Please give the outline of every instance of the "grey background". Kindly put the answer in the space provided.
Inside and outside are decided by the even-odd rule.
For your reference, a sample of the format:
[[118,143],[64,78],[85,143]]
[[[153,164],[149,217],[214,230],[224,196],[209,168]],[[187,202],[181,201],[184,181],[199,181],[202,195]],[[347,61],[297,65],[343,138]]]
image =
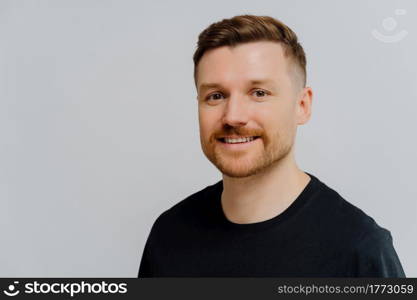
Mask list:
[[[192,78],[192,58],[198,34],[212,22],[244,13],[273,16],[285,22],[298,34],[308,57],[308,83],[314,90],[312,119],[305,125],[299,127],[296,145],[296,161],[303,170],[310,172],[374,218],[382,226],[390,230],[407,276],[417,277],[417,208],[415,191],[417,108],[417,41],[417,3],[413,1],[275,1],[209,1],[0,1],[0,181],[0,277],[136,277],[148,231],[158,215],[187,196],[221,179],[221,175],[202,153],[199,142],[196,94]],[[385,43],[371,36],[373,28],[390,35],[405,29],[409,34],[397,43]],[[381,24],[386,17],[394,17],[398,26],[389,33]],[[395,9],[405,9],[407,14],[395,15]]]

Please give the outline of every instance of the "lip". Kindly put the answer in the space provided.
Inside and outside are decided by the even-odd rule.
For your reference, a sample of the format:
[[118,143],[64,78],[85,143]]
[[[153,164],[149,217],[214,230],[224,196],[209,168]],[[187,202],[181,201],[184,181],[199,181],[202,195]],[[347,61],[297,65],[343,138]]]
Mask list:
[[248,142],[238,143],[231,144],[225,143],[220,140],[216,140],[221,146],[222,147],[229,150],[244,150],[250,147],[254,144],[261,138],[259,137],[258,137],[253,140]]

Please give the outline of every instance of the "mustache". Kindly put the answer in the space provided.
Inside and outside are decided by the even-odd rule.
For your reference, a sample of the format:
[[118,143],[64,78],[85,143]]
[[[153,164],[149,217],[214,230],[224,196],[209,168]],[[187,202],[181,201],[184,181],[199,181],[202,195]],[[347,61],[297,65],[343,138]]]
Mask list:
[[262,132],[258,131],[260,130],[255,130],[241,129],[233,128],[235,129],[225,130],[215,134],[215,138],[221,138],[225,136],[262,136]]

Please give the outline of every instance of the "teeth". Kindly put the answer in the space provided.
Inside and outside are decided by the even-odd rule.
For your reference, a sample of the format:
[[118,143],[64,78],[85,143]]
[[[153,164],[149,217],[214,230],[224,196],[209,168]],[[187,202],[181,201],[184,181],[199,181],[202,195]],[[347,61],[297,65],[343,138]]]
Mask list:
[[225,138],[225,142],[228,143],[236,143],[249,142],[255,139],[253,138],[255,137],[245,137],[247,138],[243,138],[233,139]]

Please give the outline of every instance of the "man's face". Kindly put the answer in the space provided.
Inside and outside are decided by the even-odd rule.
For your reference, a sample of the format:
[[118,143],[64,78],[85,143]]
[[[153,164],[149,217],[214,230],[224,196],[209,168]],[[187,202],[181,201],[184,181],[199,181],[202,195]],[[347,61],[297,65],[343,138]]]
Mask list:
[[[298,98],[303,89],[294,74],[293,63],[284,55],[284,51],[281,45],[275,42],[262,41],[242,44],[233,48],[225,46],[207,51],[201,59],[198,65],[197,82],[200,140],[203,151],[207,158],[224,174],[231,177],[245,177],[253,175],[284,159],[290,152],[294,143],[297,126],[301,122]],[[257,137],[253,140],[236,143],[232,140],[225,140],[225,137],[235,138],[242,137]]]

